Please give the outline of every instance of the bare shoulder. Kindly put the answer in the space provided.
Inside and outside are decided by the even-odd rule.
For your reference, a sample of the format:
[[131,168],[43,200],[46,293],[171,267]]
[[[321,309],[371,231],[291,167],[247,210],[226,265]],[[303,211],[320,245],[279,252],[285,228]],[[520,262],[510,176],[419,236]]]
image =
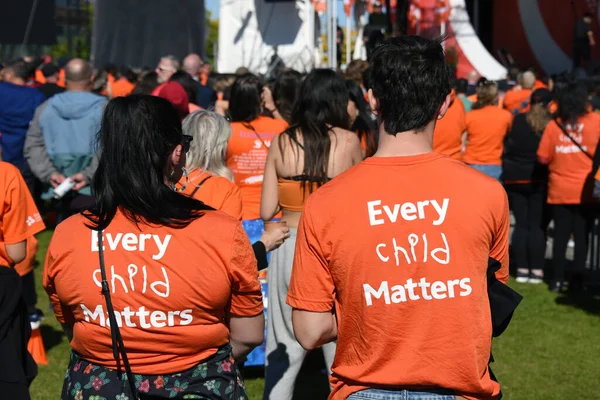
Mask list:
[[340,143],[348,142],[350,143],[355,142],[359,144],[360,144],[357,133],[342,128],[334,127],[332,130],[334,135],[338,138]]

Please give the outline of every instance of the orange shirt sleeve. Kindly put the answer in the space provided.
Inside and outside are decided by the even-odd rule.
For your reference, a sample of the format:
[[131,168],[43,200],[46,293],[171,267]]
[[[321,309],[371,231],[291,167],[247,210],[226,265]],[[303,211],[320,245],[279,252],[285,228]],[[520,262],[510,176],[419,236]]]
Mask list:
[[311,197],[308,198],[299,226],[294,261],[287,301],[291,307],[307,311],[318,312],[327,312],[333,309],[335,298],[335,285],[330,272],[327,258],[319,240],[319,236],[314,228],[311,210]]
[[233,242],[232,258],[230,263],[231,295],[229,314],[241,317],[249,317],[258,315],[263,312],[263,306],[261,286],[258,280],[258,271],[256,258],[247,235],[239,223],[234,233]]
[[227,214],[241,221],[242,221],[243,210],[242,205],[242,198],[241,191],[237,185],[231,186],[231,188],[224,198],[221,210]]
[[24,180],[17,169],[11,166],[11,178],[9,178],[6,190],[5,202],[3,206],[2,225],[3,235],[5,244],[14,244],[19,243],[36,234],[44,230],[45,226],[42,220],[37,208]]
[[61,265],[54,254],[54,240],[51,241],[47,251],[44,268],[43,279],[43,285],[49,297],[51,305],[52,305],[56,319],[62,324],[75,322],[75,318],[70,308],[60,302],[54,283],[54,278],[59,270]]
[[500,282],[507,283],[509,276],[509,248],[510,220],[509,207],[506,192],[502,189],[498,197],[501,198],[499,207],[494,218],[496,218],[496,227],[490,252],[490,258],[499,261],[501,264],[501,268],[495,273],[496,277]]
[[544,159],[551,160],[552,156],[551,146],[552,146],[551,134],[552,124],[555,123],[551,121],[546,127],[543,132],[537,152],[537,156]]

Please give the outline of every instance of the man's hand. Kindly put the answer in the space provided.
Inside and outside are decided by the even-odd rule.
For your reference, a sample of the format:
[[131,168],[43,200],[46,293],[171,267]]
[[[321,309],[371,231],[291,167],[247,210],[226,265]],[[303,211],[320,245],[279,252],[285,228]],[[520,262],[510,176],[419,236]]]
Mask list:
[[66,179],[65,176],[59,173],[54,173],[50,176],[50,180],[49,182],[52,187],[55,188],[58,186]]
[[77,173],[70,177],[70,180],[75,183],[72,189],[72,190],[77,191],[88,185],[88,183],[86,179],[82,173]]
[[271,251],[279,247],[286,239],[290,237],[290,231],[288,227],[281,226],[283,227],[278,227],[268,232],[266,231],[262,233],[260,240],[264,245],[267,252]]

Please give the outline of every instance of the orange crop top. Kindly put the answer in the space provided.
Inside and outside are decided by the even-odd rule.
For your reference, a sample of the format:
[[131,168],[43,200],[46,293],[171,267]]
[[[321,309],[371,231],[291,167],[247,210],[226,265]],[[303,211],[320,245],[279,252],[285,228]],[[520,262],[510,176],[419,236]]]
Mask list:
[[278,178],[278,188],[279,204],[282,211],[302,212],[304,207],[305,201],[313,190],[314,192],[318,187],[317,181],[312,183],[312,191],[309,188],[304,189],[301,180],[302,176],[301,175],[289,178]]

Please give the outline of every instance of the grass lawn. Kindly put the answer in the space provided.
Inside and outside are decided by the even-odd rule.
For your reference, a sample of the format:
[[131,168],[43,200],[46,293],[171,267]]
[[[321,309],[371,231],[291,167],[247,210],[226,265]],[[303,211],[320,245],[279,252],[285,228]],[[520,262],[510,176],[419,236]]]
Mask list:
[[[512,282],[512,286],[525,297],[509,328],[501,337],[494,340],[494,354],[496,362],[492,367],[502,385],[505,398],[510,400],[553,399],[594,400],[598,399],[600,347],[600,297],[591,295],[572,297],[551,294],[544,285],[519,284]],[[61,328],[52,315],[48,315],[42,326],[42,332],[47,350],[49,365],[39,367],[39,375],[31,385],[32,400],[55,400],[59,398],[70,347],[61,332]],[[38,307],[44,311],[48,311],[48,300],[41,284],[42,265],[51,232],[44,232],[39,237],[39,266],[36,273],[39,298]],[[250,400],[262,399],[264,380],[259,377],[246,379]],[[306,376],[311,374],[304,374],[301,385],[312,386]],[[317,400],[323,397],[303,395],[298,398]]]

